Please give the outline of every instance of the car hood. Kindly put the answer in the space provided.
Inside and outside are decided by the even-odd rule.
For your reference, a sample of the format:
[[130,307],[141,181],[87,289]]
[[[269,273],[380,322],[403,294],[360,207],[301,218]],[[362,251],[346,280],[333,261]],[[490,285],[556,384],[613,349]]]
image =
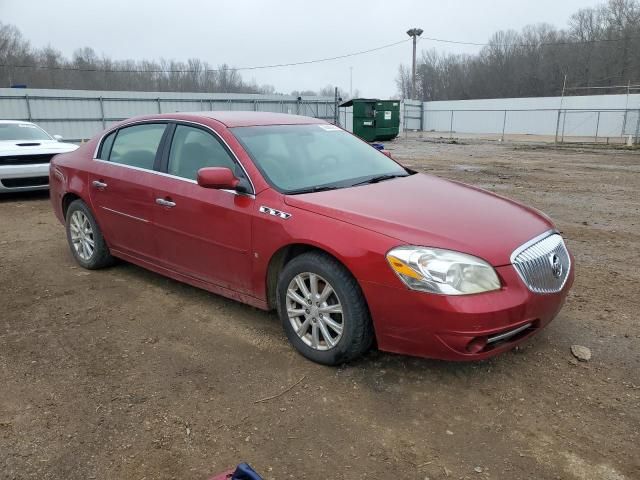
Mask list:
[[494,266],[509,265],[511,253],[525,242],[554,227],[548,218],[536,210],[478,188],[420,173],[409,176],[361,186],[307,194],[285,196],[285,203],[291,206],[344,221],[397,239],[402,244],[437,247],[463,252],[483,258]]
[[78,146],[74,144],[61,142],[54,140],[4,140],[0,142],[0,156],[27,155],[51,154],[66,153],[76,150]]

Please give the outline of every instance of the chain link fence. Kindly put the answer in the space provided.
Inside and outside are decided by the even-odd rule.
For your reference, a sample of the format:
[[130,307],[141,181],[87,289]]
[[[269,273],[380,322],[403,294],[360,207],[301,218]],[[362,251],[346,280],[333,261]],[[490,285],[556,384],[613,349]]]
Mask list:
[[427,108],[423,110],[419,126],[416,124],[418,116],[415,112],[404,117],[403,129],[423,131],[450,138],[458,136],[481,136],[499,140],[528,138],[532,140],[562,143],[638,143],[640,134],[640,109],[485,109],[457,109],[437,110]]

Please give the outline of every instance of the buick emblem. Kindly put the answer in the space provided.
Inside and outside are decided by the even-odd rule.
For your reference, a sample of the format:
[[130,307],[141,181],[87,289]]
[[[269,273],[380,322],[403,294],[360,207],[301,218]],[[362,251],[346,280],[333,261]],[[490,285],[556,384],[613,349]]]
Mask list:
[[551,268],[552,273],[555,278],[559,278],[562,276],[563,270],[563,266],[557,254],[553,253],[548,257]]

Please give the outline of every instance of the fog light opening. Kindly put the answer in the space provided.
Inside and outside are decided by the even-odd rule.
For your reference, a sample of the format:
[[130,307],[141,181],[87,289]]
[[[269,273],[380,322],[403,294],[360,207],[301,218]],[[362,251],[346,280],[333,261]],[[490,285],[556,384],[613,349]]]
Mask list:
[[487,345],[487,339],[486,335],[481,337],[476,337],[470,341],[467,345],[466,349],[469,353],[473,353],[473,354],[481,352]]

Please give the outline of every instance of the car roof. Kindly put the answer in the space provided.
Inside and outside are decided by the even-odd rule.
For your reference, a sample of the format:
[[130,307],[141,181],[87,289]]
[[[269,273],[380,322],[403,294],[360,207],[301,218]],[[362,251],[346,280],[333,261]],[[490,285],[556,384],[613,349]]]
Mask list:
[[317,124],[323,124],[328,122],[319,118],[279,113],[247,111],[199,111],[197,112],[184,112],[168,113],[153,115],[147,115],[129,120],[169,119],[199,121],[211,119],[223,124],[227,127],[236,127],[278,125]]
[[28,121],[14,120],[0,120],[0,123],[5,124],[30,124],[34,125],[33,123]]

